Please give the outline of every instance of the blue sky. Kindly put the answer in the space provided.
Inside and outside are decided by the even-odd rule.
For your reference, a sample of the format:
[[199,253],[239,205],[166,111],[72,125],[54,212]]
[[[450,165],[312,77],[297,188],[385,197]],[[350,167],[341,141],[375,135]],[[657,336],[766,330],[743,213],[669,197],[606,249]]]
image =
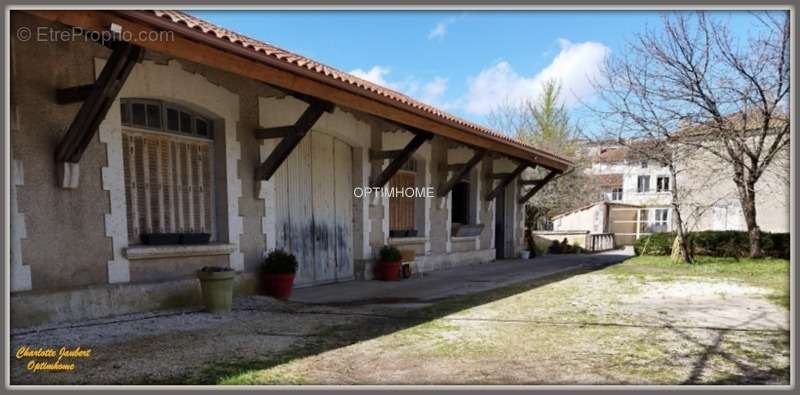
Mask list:
[[[501,103],[515,103],[536,95],[543,81],[554,78],[562,82],[566,104],[582,127],[591,129],[592,115],[581,108],[581,102],[592,102],[593,92],[590,79],[596,77],[599,65],[605,57],[623,50],[626,41],[646,28],[660,26],[660,13],[647,11],[283,11],[260,10],[256,11],[191,11],[192,14],[241,33],[297,53],[405,93],[467,119],[483,124],[489,124],[488,114]],[[717,17],[729,20],[733,33],[743,35],[756,26],[754,18],[746,12],[716,12]]]

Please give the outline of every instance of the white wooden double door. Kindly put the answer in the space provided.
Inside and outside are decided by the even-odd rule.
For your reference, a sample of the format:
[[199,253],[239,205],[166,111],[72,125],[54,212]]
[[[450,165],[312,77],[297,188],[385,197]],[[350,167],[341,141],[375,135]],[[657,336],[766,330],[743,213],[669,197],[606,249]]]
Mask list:
[[297,257],[298,267],[295,282],[298,286],[350,280],[354,277],[352,251],[353,200],[352,169],[352,147],[339,139],[313,130],[304,138],[274,175],[275,182],[276,246],[291,252]]

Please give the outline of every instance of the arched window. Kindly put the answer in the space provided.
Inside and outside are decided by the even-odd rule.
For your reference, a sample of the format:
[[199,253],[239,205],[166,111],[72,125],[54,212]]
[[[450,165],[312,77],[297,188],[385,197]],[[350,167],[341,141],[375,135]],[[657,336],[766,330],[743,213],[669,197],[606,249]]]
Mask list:
[[211,118],[177,104],[147,99],[120,99],[123,149],[129,244],[144,242],[143,237],[152,239],[151,234],[188,233],[214,234],[213,138],[214,134],[214,123]]

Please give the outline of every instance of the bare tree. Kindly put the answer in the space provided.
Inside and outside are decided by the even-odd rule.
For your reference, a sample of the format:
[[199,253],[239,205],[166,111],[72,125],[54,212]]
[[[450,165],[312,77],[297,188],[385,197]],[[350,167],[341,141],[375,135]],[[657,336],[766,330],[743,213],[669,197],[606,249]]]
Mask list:
[[[551,80],[545,83],[539,96],[534,99],[516,104],[507,103],[490,114],[490,123],[500,130],[510,131],[521,141],[531,144],[539,148],[574,159],[575,166],[568,172],[558,176],[558,182],[550,182],[536,194],[526,206],[526,226],[530,229],[544,229],[549,223],[550,218],[557,214],[584,205],[597,199],[599,192],[593,179],[584,172],[588,161],[582,157],[578,140],[580,133],[576,126],[571,122],[569,114],[561,99],[561,85],[559,81]],[[529,178],[541,178],[545,176],[542,170],[526,170],[525,176]]]
[[[672,156],[670,169],[680,162],[680,152],[688,147],[707,152],[730,166],[750,238],[750,257],[762,257],[760,229],[756,221],[756,184],[775,159],[788,150],[790,129],[788,113],[789,73],[789,12],[770,12],[755,15],[760,25],[746,38],[739,38],[731,34],[726,24],[703,13],[676,12],[664,15],[662,27],[656,30],[648,30],[629,42],[623,54],[609,60],[601,90],[606,116],[615,126],[619,139],[661,139],[668,142]],[[673,202],[673,208],[679,208],[679,202]]]

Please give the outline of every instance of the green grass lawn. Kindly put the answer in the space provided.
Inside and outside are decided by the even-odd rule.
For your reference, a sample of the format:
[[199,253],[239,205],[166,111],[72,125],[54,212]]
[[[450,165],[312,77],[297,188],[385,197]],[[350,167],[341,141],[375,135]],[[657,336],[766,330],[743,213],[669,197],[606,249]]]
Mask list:
[[767,258],[761,259],[739,258],[729,258],[698,256],[693,264],[673,264],[668,256],[637,256],[607,269],[606,272],[618,276],[634,276],[640,278],[648,277],[660,280],[675,280],[683,278],[696,278],[717,279],[739,281],[749,285],[771,289],[775,292],[770,299],[788,309],[789,305],[789,260]]

